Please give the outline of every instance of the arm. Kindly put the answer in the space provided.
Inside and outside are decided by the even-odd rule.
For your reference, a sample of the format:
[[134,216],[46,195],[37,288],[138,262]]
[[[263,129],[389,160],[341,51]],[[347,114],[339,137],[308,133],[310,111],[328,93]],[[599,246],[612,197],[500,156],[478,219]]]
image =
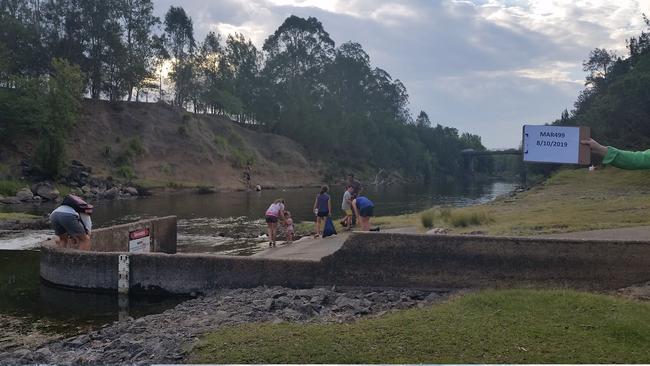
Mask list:
[[357,209],[356,200],[355,198],[353,201],[352,199],[352,207],[355,213],[356,217],[360,217],[358,207]]
[[332,215],[331,200],[332,200],[330,196],[330,199],[328,199],[328,216],[331,216]]
[[581,143],[589,146],[592,152],[603,157],[603,164],[610,165],[623,169],[633,170],[640,169],[650,169],[650,150],[642,151],[630,151],[620,150],[610,146],[606,147],[591,139],[581,141]]
[[318,195],[317,195],[314,202],[313,210],[314,212],[317,208],[318,202]]

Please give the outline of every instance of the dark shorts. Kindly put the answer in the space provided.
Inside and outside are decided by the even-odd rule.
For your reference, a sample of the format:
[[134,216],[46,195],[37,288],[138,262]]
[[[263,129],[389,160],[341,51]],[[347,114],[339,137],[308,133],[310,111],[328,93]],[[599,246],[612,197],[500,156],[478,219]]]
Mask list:
[[277,216],[267,215],[266,216],[266,223],[276,223],[278,222],[278,218]]
[[373,216],[374,206],[368,206],[366,207],[365,207],[360,210],[359,211],[359,215],[362,217],[369,217]]
[[329,215],[329,211],[321,211],[323,212],[318,212],[317,215],[319,217],[327,217]]
[[86,233],[85,229],[80,220],[79,216],[71,213],[60,212],[56,212],[50,215],[51,223],[56,235],[61,235],[66,233],[72,236],[85,235]]

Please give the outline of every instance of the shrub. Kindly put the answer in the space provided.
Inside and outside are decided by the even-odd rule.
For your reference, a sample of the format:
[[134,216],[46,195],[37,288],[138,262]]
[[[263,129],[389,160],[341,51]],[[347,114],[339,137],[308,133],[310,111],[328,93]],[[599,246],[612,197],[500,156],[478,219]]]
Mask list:
[[214,138],[214,142],[217,146],[227,150],[229,147],[229,143],[227,139],[223,136],[219,135],[215,135]]
[[124,165],[119,166],[116,171],[116,175],[125,179],[128,181],[130,181],[136,177],[136,175],[132,167],[129,165],[124,164]]
[[0,195],[7,196],[14,196],[17,192],[19,190],[25,186],[25,183],[15,180],[0,180]]
[[173,166],[168,163],[164,163],[164,164],[160,166],[160,171],[166,175],[170,175],[169,176],[173,175]]
[[145,153],[145,149],[139,137],[134,137],[129,141],[128,148],[130,150],[134,153],[135,156],[140,156],[144,154]]
[[433,228],[435,220],[435,212],[433,209],[429,210],[428,210],[421,213],[420,218],[421,223],[425,228],[429,229]]
[[481,225],[487,223],[493,222],[494,220],[487,211],[479,211],[477,212],[453,212],[450,217],[450,223],[455,227],[464,227]]

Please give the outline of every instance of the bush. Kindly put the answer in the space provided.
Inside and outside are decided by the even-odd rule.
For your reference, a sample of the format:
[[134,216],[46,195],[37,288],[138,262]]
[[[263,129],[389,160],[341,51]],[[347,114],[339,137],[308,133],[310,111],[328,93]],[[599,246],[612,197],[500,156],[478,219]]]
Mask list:
[[136,176],[136,175],[133,169],[130,165],[125,164],[118,167],[116,171],[116,175],[129,181],[133,180]]
[[421,213],[420,218],[421,223],[425,228],[429,229],[433,228],[435,220],[435,212],[432,208],[431,210],[423,211],[425,212]]
[[455,212],[451,213],[450,218],[450,223],[455,227],[464,227],[481,225],[487,223],[494,222],[494,220],[487,211],[479,211],[477,212]]
[[168,163],[166,163],[160,166],[160,171],[166,175],[170,176],[174,174],[173,167],[173,166]]
[[134,153],[135,156],[140,156],[144,154],[145,153],[145,149],[139,137],[134,137],[129,141],[128,148],[130,150]]
[[15,180],[0,180],[0,195],[7,196],[15,196],[18,190],[22,189],[26,184],[22,182]]

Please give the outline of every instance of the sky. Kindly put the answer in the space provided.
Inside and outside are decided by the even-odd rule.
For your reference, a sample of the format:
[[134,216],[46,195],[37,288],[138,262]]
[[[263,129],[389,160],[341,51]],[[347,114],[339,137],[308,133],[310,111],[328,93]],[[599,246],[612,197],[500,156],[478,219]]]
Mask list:
[[558,0],[538,1],[516,0],[449,0],[433,1],[417,0],[395,1],[371,0],[154,0],[156,15],[162,18],[171,5],[182,6],[193,20],[196,40],[202,40],[209,31],[215,31],[224,37],[233,32],[242,33],[261,49],[264,40],[277,29],[289,15],[318,18],[337,46],[348,41],[359,42],[370,56],[372,65],[386,70],[395,79],[401,80],[409,91],[410,109],[414,117],[422,110],[426,112],[433,124],[440,124],[481,136],[484,145],[491,149],[517,147],[521,140],[521,129],[524,124],[544,124],[556,120],[566,107],[570,111],[579,93],[584,87],[583,62],[593,48],[605,48],[626,56],[625,40],[638,35],[644,28],[642,13],[650,15],[650,0]]

